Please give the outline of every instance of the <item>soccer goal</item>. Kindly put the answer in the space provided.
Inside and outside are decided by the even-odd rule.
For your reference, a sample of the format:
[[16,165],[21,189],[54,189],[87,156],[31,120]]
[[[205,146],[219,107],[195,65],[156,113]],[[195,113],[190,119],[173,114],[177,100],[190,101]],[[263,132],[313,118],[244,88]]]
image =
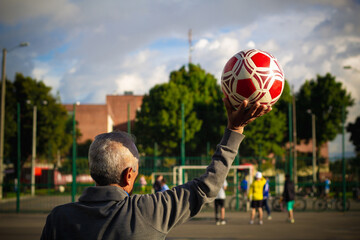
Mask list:
[[[181,166],[175,166],[173,169],[173,184],[177,183],[177,185],[181,185],[187,182],[192,179],[200,176],[205,173],[205,169],[209,166],[201,165],[185,165]],[[243,170],[248,169],[249,173],[249,176],[253,176],[254,172],[254,167],[251,165],[232,165],[229,172],[228,176],[232,176],[232,179],[234,186],[238,186],[238,178],[236,177],[238,169],[239,170]],[[248,183],[248,187],[249,187],[252,181],[252,177],[250,177]]]

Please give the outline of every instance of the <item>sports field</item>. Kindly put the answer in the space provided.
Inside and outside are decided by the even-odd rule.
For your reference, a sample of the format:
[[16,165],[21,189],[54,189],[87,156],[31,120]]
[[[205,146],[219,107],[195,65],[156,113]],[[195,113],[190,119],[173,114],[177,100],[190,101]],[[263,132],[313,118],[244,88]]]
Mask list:
[[[171,231],[167,238],[169,240],[174,239],[178,240],[183,239],[260,239],[272,239],[276,240],[283,239],[335,239],[359,239],[360,233],[360,229],[359,225],[360,219],[360,211],[345,212],[347,213],[335,212],[303,212],[295,213],[296,220],[295,224],[290,224],[285,221],[286,213],[282,212],[273,213],[273,219],[269,221],[265,220],[263,225],[248,225],[249,213],[230,212],[226,214],[227,220],[227,224],[223,226],[216,226],[214,221],[212,212],[203,212],[187,223],[177,227]],[[28,240],[39,239],[46,219],[46,214],[0,214],[0,240],[13,240],[17,239]]]

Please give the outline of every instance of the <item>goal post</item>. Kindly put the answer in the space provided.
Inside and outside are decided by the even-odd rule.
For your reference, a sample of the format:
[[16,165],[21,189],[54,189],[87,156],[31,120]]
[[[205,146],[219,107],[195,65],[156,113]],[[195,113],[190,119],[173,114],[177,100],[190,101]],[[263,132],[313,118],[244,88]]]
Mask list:
[[[192,179],[196,177],[198,177],[205,173],[205,171],[204,170],[209,166],[203,165],[185,165],[181,166],[177,166],[173,167],[173,182],[174,184],[181,185]],[[249,190],[249,187],[252,182],[252,177],[254,173],[254,169],[253,165],[232,165],[230,168],[229,174],[228,175],[232,174],[234,176],[237,176],[237,171],[239,170],[243,170],[248,169],[249,171],[249,175],[248,188]],[[238,186],[238,178],[234,177],[234,186]]]

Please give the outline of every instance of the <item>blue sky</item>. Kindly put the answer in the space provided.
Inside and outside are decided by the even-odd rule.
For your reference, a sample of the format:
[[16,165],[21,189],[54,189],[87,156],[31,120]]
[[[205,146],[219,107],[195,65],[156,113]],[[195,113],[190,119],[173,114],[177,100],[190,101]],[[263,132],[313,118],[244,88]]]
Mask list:
[[[276,56],[282,65],[287,79],[296,90],[308,79],[316,78],[317,74],[324,74],[329,71],[349,90],[357,103],[351,108],[347,121],[352,123],[360,113],[360,16],[360,1],[341,0],[333,1],[321,0],[287,1],[275,0],[271,1],[263,0],[247,1],[229,0],[225,1],[205,0],[188,1],[172,0],[162,0],[148,1],[143,0],[125,1],[111,0],[97,1],[93,0],[81,1],[59,0],[55,1],[39,0],[26,1],[14,0],[2,0],[0,10],[0,47],[9,49],[21,42],[28,41],[31,45],[25,48],[17,49],[9,53],[7,59],[7,77],[12,80],[17,71],[41,80],[52,87],[54,93],[59,92],[63,103],[104,103],[106,94],[121,94],[125,91],[132,91],[136,94],[144,94],[156,84],[168,81],[169,73],[187,63],[188,59],[188,31],[191,27],[193,34],[193,63],[199,64],[218,79],[227,60],[238,51],[250,48],[257,48],[265,50]],[[330,152],[340,152],[339,138],[330,144]],[[346,150],[353,151],[353,146],[347,141]],[[344,70],[343,65],[351,65],[354,69]]]

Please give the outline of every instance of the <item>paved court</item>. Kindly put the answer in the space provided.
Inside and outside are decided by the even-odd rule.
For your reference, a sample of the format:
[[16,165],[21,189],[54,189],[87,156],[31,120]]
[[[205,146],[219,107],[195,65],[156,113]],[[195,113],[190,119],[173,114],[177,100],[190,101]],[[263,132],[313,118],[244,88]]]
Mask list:
[[[249,213],[244,213],[230,212],[226,214],[228,222],[225,226],[216,226],[214,221],[212,212],[207,212],[201,213],[192,220],[185,224],[177,227],[171,231],[167,238],[168,240],[195,239],[272,239],[276,240],[287,239],[335,239],[360,239],[360,212],[358,211],[344,213],[336,212],[324,212],[320,213],[314,212],[307,212],[295,213],[296,220],[295,224],[285,223],[286,213],[273,213],[273,218],[271,221],[265,220],[263,225],[248,225]],[[46,214],[0,214],[0,240],[12,240],[19,239],[26,240],[39,239],[46,218]]]

